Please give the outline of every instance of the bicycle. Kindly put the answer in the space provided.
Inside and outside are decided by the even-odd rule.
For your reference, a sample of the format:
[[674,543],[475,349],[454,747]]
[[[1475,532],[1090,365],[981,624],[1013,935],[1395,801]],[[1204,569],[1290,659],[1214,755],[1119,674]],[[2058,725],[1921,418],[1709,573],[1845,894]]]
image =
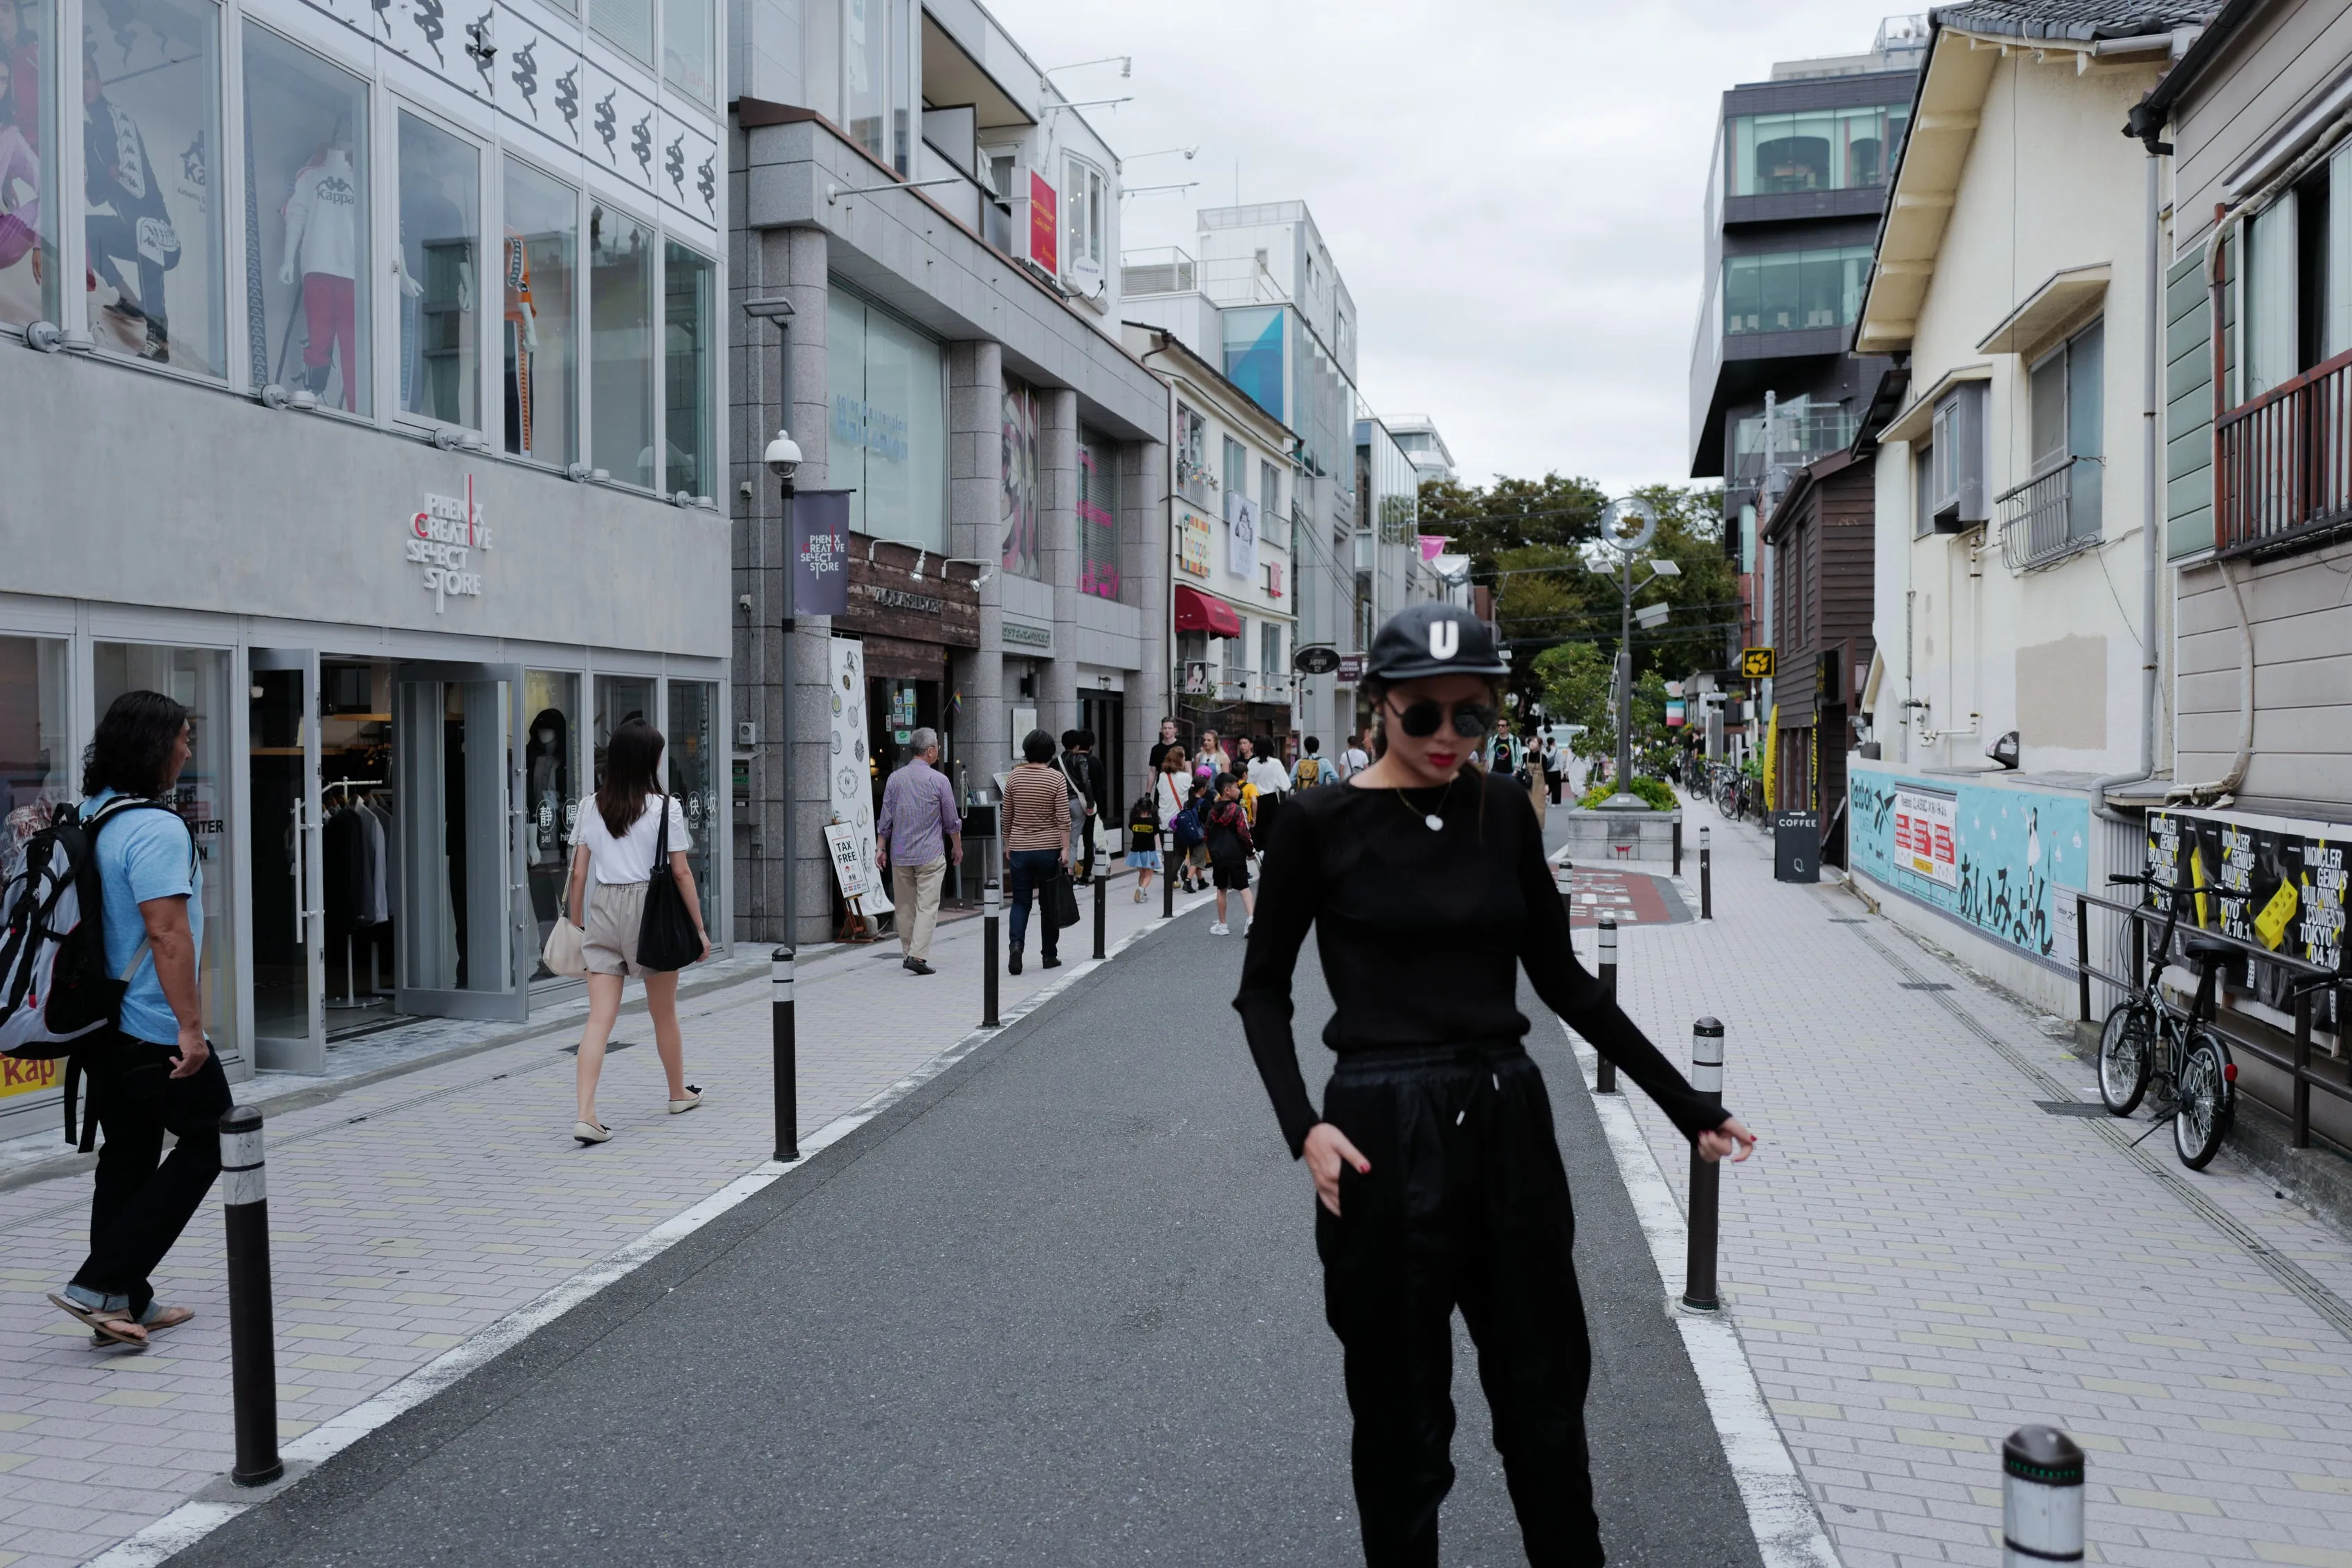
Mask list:
[[2168,966],[2181,904],[2191,890],[2178,884],[2168,887],[2145,873],[2109,875],[2109,883],[2136,884],[2168,894],[2162,929],[2148,951],[2147,975],[2110,1011],[2102,1026],[2097,1064],[2102,1102],[2113,1115],[2128,1117],[2154,1084],[2162,1092],[2158,1113],[2171,1118],[2177,1155],[2186,1168],[2202,1170],[2224,1143],[2234,1112],[2237,1070],[2227,1042],[2212,1029],[2220,967],[2233,956],[2229,943],[2195,932],[2181,939],[2181,954],[2197,967],[2198,986],[2186,1015],[2164,995],[2160,982]]

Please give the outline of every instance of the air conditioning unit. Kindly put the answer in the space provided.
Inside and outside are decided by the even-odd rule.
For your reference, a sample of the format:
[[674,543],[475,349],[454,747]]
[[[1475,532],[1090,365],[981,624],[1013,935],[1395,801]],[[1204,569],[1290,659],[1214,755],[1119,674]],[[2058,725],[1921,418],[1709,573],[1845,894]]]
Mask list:
[[1969,381],[1955,387],[1936,403],[1933,417],[1929,504],[1934,532],[1961,533],[1988,523],[1990,514],[1985,475],[1988,383]]

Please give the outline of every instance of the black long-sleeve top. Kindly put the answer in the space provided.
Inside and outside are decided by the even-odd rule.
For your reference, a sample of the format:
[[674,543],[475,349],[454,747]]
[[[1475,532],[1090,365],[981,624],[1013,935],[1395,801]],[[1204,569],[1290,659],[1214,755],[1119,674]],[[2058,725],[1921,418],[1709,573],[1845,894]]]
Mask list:
[[[1319,1117],[1308,1097],[1293,1041],[1291,981],[1300,946],[1312,925],[1336,1011],[1323,1036],[1335,1053],[1519,1040],[1530,1026],[1517,1007],[1516,967],[1523,965],[1540,998],[1655,1100],[1686,1137],[1720,1126],[1730,1113],[1698,1095],[1573,956],[1567,910],[1542,851],[1540,830],[1526,789],[1509,779],[1469,770],[1443,791],[1339,787],[1295,794],[1266,860],[1235,1006],[1294,1157]],[[1433,831],[1424,819],[1434,812],[1444,825]]]

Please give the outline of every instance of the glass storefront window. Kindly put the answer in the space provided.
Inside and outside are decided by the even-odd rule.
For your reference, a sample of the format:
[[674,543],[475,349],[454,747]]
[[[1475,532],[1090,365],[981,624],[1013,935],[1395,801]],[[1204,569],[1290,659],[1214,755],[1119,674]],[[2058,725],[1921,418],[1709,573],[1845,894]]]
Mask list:
[[252,384],[307,387],[323,405],[358,413],[369,413],[368,302],[367,96],[363,81],[260,26],[248,26],[245,33],[245,120],[248,166],[246,225],[249,292],[259,300],[246,323]]
[[701,103],[716,108],[716,66],[711,0],[662,0],[662,42],[665,81]]
[[589,0],[589,20],[591,27],[604,39],[651,70],[655,63],[653,49],[653,0]]
[[850,139],[878,161],[887,162],[890,157],[887,132],[887,85],[891,68],[889,40],[886,29],[886,0],[845,0],[843,27],[845,118]]
[[719,926],[716,915],[719,893],[715,858],[719,804],[718,762],[714,748],[716,737],[717,691],[716,683],[671,679],[667,684],[668,715],[665,757],[669,788],[679,800],[694,841],[688,855],[706,925],[715,937]]
[[611,736],[620,724],[634,716],[659,726],[658,682],[652,676],[597,675],[593,680],[594,709],[593,724],[593,750],[591,791],[603,781]]
[[590,222],[590,361],[592,415],[591,462],[622,482],[649,488],[655,484],[653,350],[654,235],[649,228],[625,214],[600,204],[592,208]]
[[1733,196],[1765,195],[1874,186],[1885,183],[1907,123],[1908,105],[1870,105],[1735,118],[1728,126]]
[[1041,410],[1035,392],[1006,376],[1003,392],[1003,539],[1001,561],[1005,570],[1035,580],[1042,574],[1042,533]]
[[501,331],[505,450],[552,465],[567,465],[577,458],[577,266],[578,194],[572,188],[511,157],[506,162],[503,255],[504,316]]
[[[528,670],[524,675],[524,709],[529,716],[525,740],[526,876],[540,943],[543,947],[562,902],[571,859],[570,841],[582,798],[578,754],[580,677],[574,674]],[[552,977],[542,964],[532,976],[535,980]]]
[[851,489],[851,529],[946,554],[946,402],[944,355],[937,343],[837,286],[829,290],[827,359],[832,406],[828,483]]
[[93,715],[100,716],[123,692],[144,689],[163,693],[189,708],[193,753],[179,779],[174,803],[192,829],[200,861],[202,933],[198,974],[205,1026],[216,1049],[233,1051],[241,1037],[239,999],[236,984],[236,932],[229,902],[240,878],[227,821],[234,769],[245,761],[230,755],[229,654],[225,651],[100,642],[94,645]]
[[[47,823],[53,806],[78,799],[77,759],[67,727],[68,643],[60,639],[0,636],[0,887],[23,871],[26,841]],[[0,1110],[61,1083],[63,1062],[0,1059]],[[5,59],[0,57],[0,74],[5,74]]]
[[478,329],[477,320],[481,171],[478,152],[472,144],[404,110],[399,115],[400,394],[403,413],[444,423],[478,429]]
[[219,9],[205,0],[123,0],[105,10],[106,26],[92,27],[81,70],[84,110],[84,227],[88,268],[97,287],[89,292],[89,326],[100,348],[217,378],[224,376],[221,217],[214,188],[219,141]]
[[715,264],[673,241],[666,245],[664,283],[665,469],[663,487],[667,493],[703,497],[717,496],[713,445],[715,435]]
[[1079,591],[1116,601],[1120,589],[1118,541],[1118,446],[1093,431],[1081,430],[1079,444],[1079,493],[1077,507],[1080,550]]
[[1870,277],[1873,249],[1869,245],[1729,257],[1724,263],[1725,331],[1727,335],[1852,326]]
[[59,319],[57,248],[58,198],[55,96],[52,85],[58,32],[56,0],[24,0],[19,4],[0,4],[0,320],[17,325]]

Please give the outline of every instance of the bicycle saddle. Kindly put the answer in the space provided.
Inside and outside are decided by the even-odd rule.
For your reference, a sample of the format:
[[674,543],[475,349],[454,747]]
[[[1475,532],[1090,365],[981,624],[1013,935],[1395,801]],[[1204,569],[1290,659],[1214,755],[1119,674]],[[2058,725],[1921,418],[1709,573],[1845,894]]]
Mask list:
[[2225,941],[2211,936],[2188,936],[2182,941],[2182,950],[2188,958],[2199,961],[2226,961],[2234,956],[2234,949]]

